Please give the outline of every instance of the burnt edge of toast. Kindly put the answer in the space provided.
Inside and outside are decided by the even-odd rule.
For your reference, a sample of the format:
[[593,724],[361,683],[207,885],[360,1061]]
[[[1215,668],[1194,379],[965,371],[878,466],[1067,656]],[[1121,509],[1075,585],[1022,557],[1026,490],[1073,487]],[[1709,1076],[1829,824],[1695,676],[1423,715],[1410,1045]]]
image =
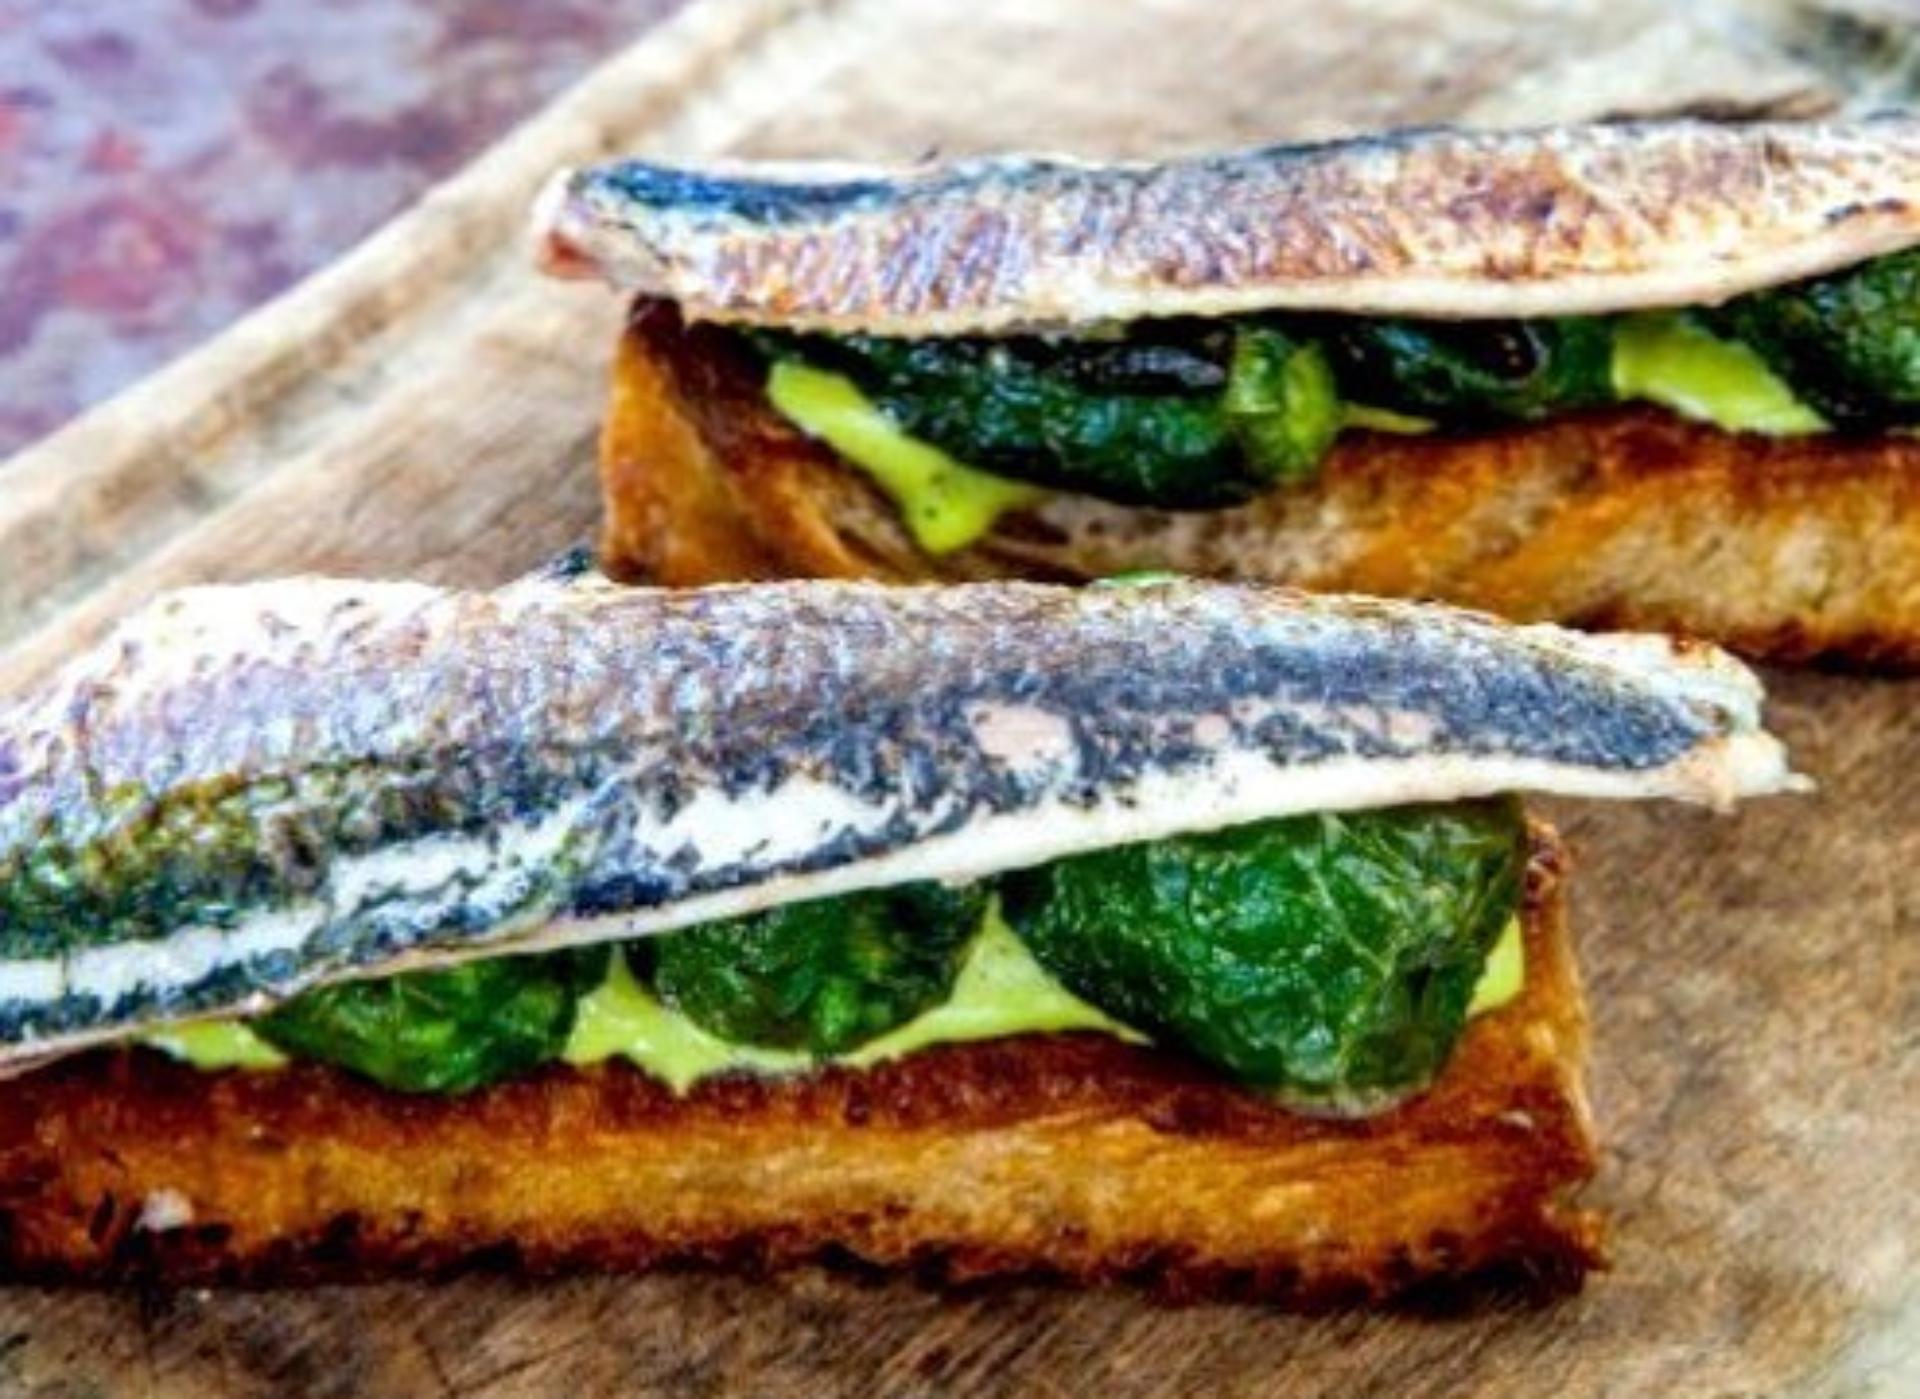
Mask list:
[[[1076,556],[1072,541],[1034,513],[1015,512],[978,543],[937,560],[918,548],[883,493],[859,471],[782,419],[766,401],[757,367],[721,326],[686,323],[672,303],[637,299],[618,350],[600,452],[604,503],[601,563],[615,578],[678,585],[792,576],[869,577],[892,581],[948,581],[1008,577],[1071,582],[1160,561],[1116,558],[1103,570]],[[1576,571],[1604,552],[1616,516],[1638,511],[1642,520],[1731,519],[1765,508],[1787,521],[1861,488],[1886,495],[1889,509],[1920,521],[1920,440],[1830,435],[1778,438],[1734,434],[1645,405],[1626,404],[1473,433],[1405,437],[1356,434],[1337,443],[1315,482],[1286,487],[1288,497],[1309,508],[1319,499],[1377,500],[1405,481],[1455,505],[1458,519],[1501,509],[1505,490],[1515,518],[1541,510],[1504,472],[1512,462],[1532,467],[1535,479],[1561,476],[1562,503],[1597,520],[1561,561]],[[1911,531],[1912,580],[1892,615],[1837,625],[1813,612],[1786,583],[1766,619],[1717,628],[1668,605],[1648,606],[1628,578],[1570,610],[1544,606],[1540,598],[1489,596],[1490,578],[1513,564],[1512,524],[1503,518],[1475,559],[1442,561],[1431,542],[1370,539],[1368,544],[1445,575],[1433,589],[1399,587],[1375,577],[1258,575],[1311,588],[1417,596],[1583,628],[1660,630],[1702,637],[1756,659],[1843,671],[1920,674],[1920,524]],[[1110,510],[1142,520],[1166,517],[1163,512]],[[1687,545],[1675,545],[1670,564],[1684,565]]]
[[[1565,928],[1564,851],[1549,827],[1534,824],[1525,906],[1530,978],[1519,1000],[1472,1023],[1448,1069],[1430,1092],[1374,1119],[1307,1118],[1269,1104],[1179,1057],[1094,1034],[1057,1034],[948,1045],[864,1070],[833,1069],[794,1078],[720,1077],[679,1095],[622,1062],[583,1071],[559,1067],[464,1098],[421,1098],[388,1092],[322,1066],[209,1075],[146,1050],[96,1051],[62,1061],[13,1083],[0,1099],[0,1280],[44,1283],[269,1286],[489,1271],[529,1274],[694,1267],[767,1273],[816,1262],[868,1277],[902,1273],[941,1287],[1043,1280],[1140,1285],[1163,1299],[1241,1298],[1310,1309],[1389,1299],[1426,1310],[1571,1291],[1605,1257],[1599,1219],[1570,1202],[1596,1165],[1581,1078],[1586,1022]],[[385,1218],[351,1207],[249,1240],[231,1219],[209,1218],[158,1228],[142,1219],[153,1194],[176,1188],[151,1158],[193,1160],[245,1143],[271,1160],[263,1180],[299,1195],[300,1152],[343,1146],[409,1166],[461,1121],[494,1151],[540,1159],[543,1134],[570,1120],[596,1123],[616,1146],[667,1150],[718,1124],[786,1140],[810,1132],[837,1135],[850,1161],[885,1146],[889,1133],[952,1133],[956,1142],[1043,1121],[1138,1127],[1168,1140],[1239,1152],[1311,1146],[1342,1151],[1340,1169],[1392,1170],[1399,1181],[1463,1143],[1494,1158],[1506,1174],[1498,1188],[1471,1199],[1471,1231],[1445,1221],[1334,1264],[1273,1251],[1222,1258],[1177,1237],[1091,1249],[1065,1225],[1039,1239],[941,1236],[887,1210],[817,1213],[743,1230],[719,1221],[597,1232],[561,1218],[519,1235],[488,1237],[430,1222],[435,1200]],[[1034,1218],[1023,1197],[1012,1206],[1016,1224]]]

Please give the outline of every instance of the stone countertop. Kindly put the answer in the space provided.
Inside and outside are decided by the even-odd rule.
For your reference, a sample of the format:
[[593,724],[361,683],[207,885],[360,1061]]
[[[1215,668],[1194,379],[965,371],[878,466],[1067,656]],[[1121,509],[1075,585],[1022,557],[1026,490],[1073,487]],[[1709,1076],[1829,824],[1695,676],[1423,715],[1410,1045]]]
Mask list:
[[0,0],[0,459],[159,366],[339,254],[607,55],[631,41],[685,0],[114,0],[111,5]]

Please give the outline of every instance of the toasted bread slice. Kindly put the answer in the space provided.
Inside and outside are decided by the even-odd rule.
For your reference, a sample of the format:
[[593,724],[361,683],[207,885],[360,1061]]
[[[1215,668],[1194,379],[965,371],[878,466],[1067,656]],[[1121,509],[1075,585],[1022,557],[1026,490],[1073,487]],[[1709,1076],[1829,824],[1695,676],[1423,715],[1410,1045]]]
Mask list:
[[323,1067],[207,1075],[147,1051],[98,1052],[64,1061],[12,1084],[0,1099],[0,1274],[16,1278],[277,1281],[378,1276],[492,1262],[529,1268],[636,1267],[674,1259],[784,1263],[829,1254],[965,1277],[1035,1271],[1090,1280],[1138,1276],[1183,1293],[1236,1290],[1301,1303],[1390,1295],[1416,1283],[1513,1269],[1554,1284],[1573,1284],[1598,1257],[1598,1221],[1567,1201],[1595,1164],[1581,1077],[1586,1025],[1565,928],[1563,857],[1551,830],[1536,826],[1524,913],[1528,981],[1516,1000],[1473,1021],[1440,1081],[1426,1094],[1370,1120],[1303,1117],[1230,1085],[1175,1056],[1094,1034],[1046,1035],[940,1047],[867,1070],[709,1080],[681,1096],[621,1063],[553,1071],[462,1098],[393,1095]]
[[601,452],[607,513],[602,562],[615,574],[677,584],[800,574],[915,579],[1011,576],[1081,579],[1146,568],[1279,581],[1311,588],[1447,600],[1519,619],[1685,632],[1767,659],[1920,668],[1920,440],[1905,436],[1769,438],[1731,434],[1650,408],[1620,408],[1471,436],[1344,435],[1313,483],[1285,488],[1237,509],[1192,514],[1136,509],[1065,494],[1005,518],[976,546],[936,559],[917,548],[890,502],[860,473],[786,423],[764,401],[757,371],[718,329],[685,326],[670,305],[640,302],[620,350]]

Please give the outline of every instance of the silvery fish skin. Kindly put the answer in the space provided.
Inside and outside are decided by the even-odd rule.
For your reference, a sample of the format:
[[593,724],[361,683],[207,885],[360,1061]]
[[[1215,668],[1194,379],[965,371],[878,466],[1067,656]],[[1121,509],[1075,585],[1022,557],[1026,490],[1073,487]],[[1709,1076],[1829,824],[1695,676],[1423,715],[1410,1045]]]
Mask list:
[[1727,125],[1693,121],[1575,126],[1498,134],[1439,129],[1141,164],[1090,165],[1062,158],[1019,156],[892,168],[737,161],[690,170],[630,161],[563,173],[541,201],[535,224],[545,265],[562,275],[597,275],[624,289],[679,302],[690,317],[907,336],[989,333],[1180,315],[1210,316],[1273,309],[1453,318],[1539,316],[1711,303],[1920,243],[1920,118],[1883,117],[1851,121]]
[[1722,653],[1645,636],[1585,636],[1415,605],[1197,582],[1077,590],[1016,583],[919,589],[818,582],[664,591],[542,577],[492,593],[312,579],[185,592],[161,601],[0,717],[0,1064],[44,1057],[158,1022],[258,1010],[312,983],[513,950],[640,935],[774,904],[918,878],[964,879],[1106,845],[1291,813],[1461,798],[1518,789],[1720,803],[1792,784],[1780,745],[1760,728],[1758,683]]

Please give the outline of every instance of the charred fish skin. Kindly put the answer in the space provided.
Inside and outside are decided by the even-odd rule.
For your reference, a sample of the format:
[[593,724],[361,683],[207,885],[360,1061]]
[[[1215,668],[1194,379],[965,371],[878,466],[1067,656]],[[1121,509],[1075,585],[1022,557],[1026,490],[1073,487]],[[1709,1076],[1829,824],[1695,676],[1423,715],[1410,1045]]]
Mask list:
[[1695,121],[1612,124],[1499,133],[1438,129],[1140,164],[1100,165],[1025,155],[891,169],[768,162],[685,169],[628,161],[564,173],[541,201],[535,228],[550,271],[599,276],[626,290],[678,302],[692,318],[916,336],[998,333],[1154,317],[1281,309],[1450,318],[1596,313],[1666,305],[1702,305],[1920,243],[1920,119],[1888,116],[1849,121],[1728,125]]
[[1586,637],[1440,609],[1220,583],[1077,590],[1014,583],[919,589],[815,582],[659,592],[547,577],[489,594],[316,580],[199,590],[161,602],[46,688],[0,713],[0,1063],[61,1051],[150,1022],[259,1009],[312,983],[429,961],[652,932],[771,904],[915,878],[965,879],[1104,845],[1303,811],[1450,799],[1525,788],[1722,802],[1789,783],[1782,750],[1759,726],[1759,686],[1727,657],[1654,638]]

